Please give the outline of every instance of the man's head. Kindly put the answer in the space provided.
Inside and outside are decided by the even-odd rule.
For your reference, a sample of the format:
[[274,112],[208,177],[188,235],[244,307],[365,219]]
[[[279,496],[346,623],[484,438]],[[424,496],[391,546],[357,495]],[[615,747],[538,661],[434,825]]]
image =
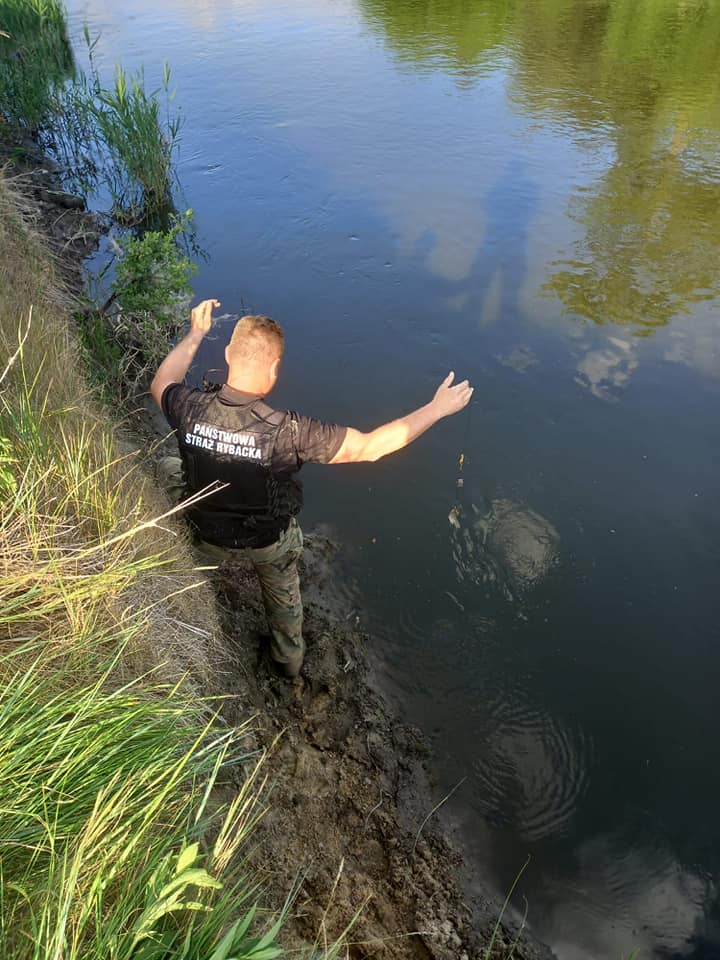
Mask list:
[[241,391],[263,396],[270,392],[276,381],[284,349],[284,335],[280,325],[268,317],[259,315],[249,315],[240,318],[235,327],[230,341],[225,350],[225,356],[228,366],[228,384]]

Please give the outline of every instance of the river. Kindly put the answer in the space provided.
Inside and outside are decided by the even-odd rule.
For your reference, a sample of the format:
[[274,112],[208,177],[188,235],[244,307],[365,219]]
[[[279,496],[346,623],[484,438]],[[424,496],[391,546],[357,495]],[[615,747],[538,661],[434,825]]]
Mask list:
[[[720,230],[720,5],[705,0],[69,0],[75,40],[85,18],[100,39],[94,53],[102,71],[142,64],[151,83],[169,60],[184,121],[178,171],[208,257],[195,284],[198,295],[219,297],[228,311],[267,312],[287,328],[287,358],[275,401],[323,418],[367,429],[426,402],[450,368],[477,385],[471,411],[440,424],[408,450],[379,464],[306,469],[305,527],[323,523],[341,543],[365,606],[373,653],[384,663],[390,694],[434,740],[439,798],[460,783],[448,805],[469,855],[502,894],[530,855],[513,903],[562,960],[628,955],[711,958],[720,952],[720,839],[716,828],[720,770],[713,754],[720,659],[717,592],[720,533],[720,321],[717,307]],[[206,348],[201,365],[218,365],[220,338]]]

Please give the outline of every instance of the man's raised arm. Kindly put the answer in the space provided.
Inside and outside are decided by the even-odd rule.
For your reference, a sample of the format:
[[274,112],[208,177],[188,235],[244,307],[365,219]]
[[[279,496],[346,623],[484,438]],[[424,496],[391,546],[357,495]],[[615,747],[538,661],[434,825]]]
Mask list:
[[155,375],[150,387],[150,391],[157,404],[161,406],[162,397],[165,390],[171,383],[181,383],[184,379],[203,338],[212,326],[212,310],[221,306],[219,300],[211,299],[203,301],[194,308],[191,313],[190,331],[170,352],[162,362]]
[[375,461],[407,446],[439,420],[462,410],[469,402],[473,393],[473,389],[467,380],[453,386],[454,373],[450,372],[437,390],[433,398],[429,403],[405,416],[383,425],[368,433],[364,433],[352,428],[348,428],[343,444],[330,462],[335,464],[370,461]]

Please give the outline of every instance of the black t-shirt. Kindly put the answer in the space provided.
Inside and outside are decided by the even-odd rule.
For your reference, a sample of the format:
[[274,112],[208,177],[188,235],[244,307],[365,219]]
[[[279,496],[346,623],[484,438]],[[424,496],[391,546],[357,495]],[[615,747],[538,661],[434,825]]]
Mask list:
[[[263,546],[275,541],[302,503],[302,484],[293,476],[306,463],[329,463],[341,447],[346,435],[346,428],[295,413],[272,411],[259,397],[237,391],[226,384],[214,395],[175,382],[168,386],[162,395],[162,410],[170,425],[177,430],[181,455],[185,467],[189,493],[198,492],[193,482],[194,470],[187,470],[190,457],[202,462],[202,487],[217,471],[217,479],[230,485],[226,492],[209,497],[190,511],[190,518],[202,538],[226,546]],[[290,501],[298,506],[281,508],[280,517],[256,516],[248,518],[237,506],[252,485],[252,472],[245,461],[247,455],[258,451],[222,442],[237,439],[231,431],[247,431],[255,409],[261,409],[269,415],[267,429],[273,437],[272,446],[265,456],[268,468],[281,485],[292,493]],[[203,422],[202,430],[198,431],[198,418]]]

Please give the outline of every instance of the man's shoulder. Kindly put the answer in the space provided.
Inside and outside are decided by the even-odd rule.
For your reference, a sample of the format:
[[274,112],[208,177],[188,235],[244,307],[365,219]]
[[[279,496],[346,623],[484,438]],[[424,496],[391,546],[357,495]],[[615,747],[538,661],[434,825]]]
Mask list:
[[168,385],[164,390],[161,399],[161,408],[163,413],[171,422],[183,413],[184,409],[189,405],[194,403],[203,396],[204,391],[189,386],[183,383],[176,382]]
[[288,419],[290,426],[288,432],[292,437],[294,446],[299,464],[308,462],[329,463],[337,452],[345,437],[346,427],[293,411],[288,411]]
[[282,426],[286,420],[297,418],[297,416],[294,412],[283,409],[277,409],[268,404],[265,400],[261,399],[253,404],[252,409],[255,416],[266,422],[276,426]]

